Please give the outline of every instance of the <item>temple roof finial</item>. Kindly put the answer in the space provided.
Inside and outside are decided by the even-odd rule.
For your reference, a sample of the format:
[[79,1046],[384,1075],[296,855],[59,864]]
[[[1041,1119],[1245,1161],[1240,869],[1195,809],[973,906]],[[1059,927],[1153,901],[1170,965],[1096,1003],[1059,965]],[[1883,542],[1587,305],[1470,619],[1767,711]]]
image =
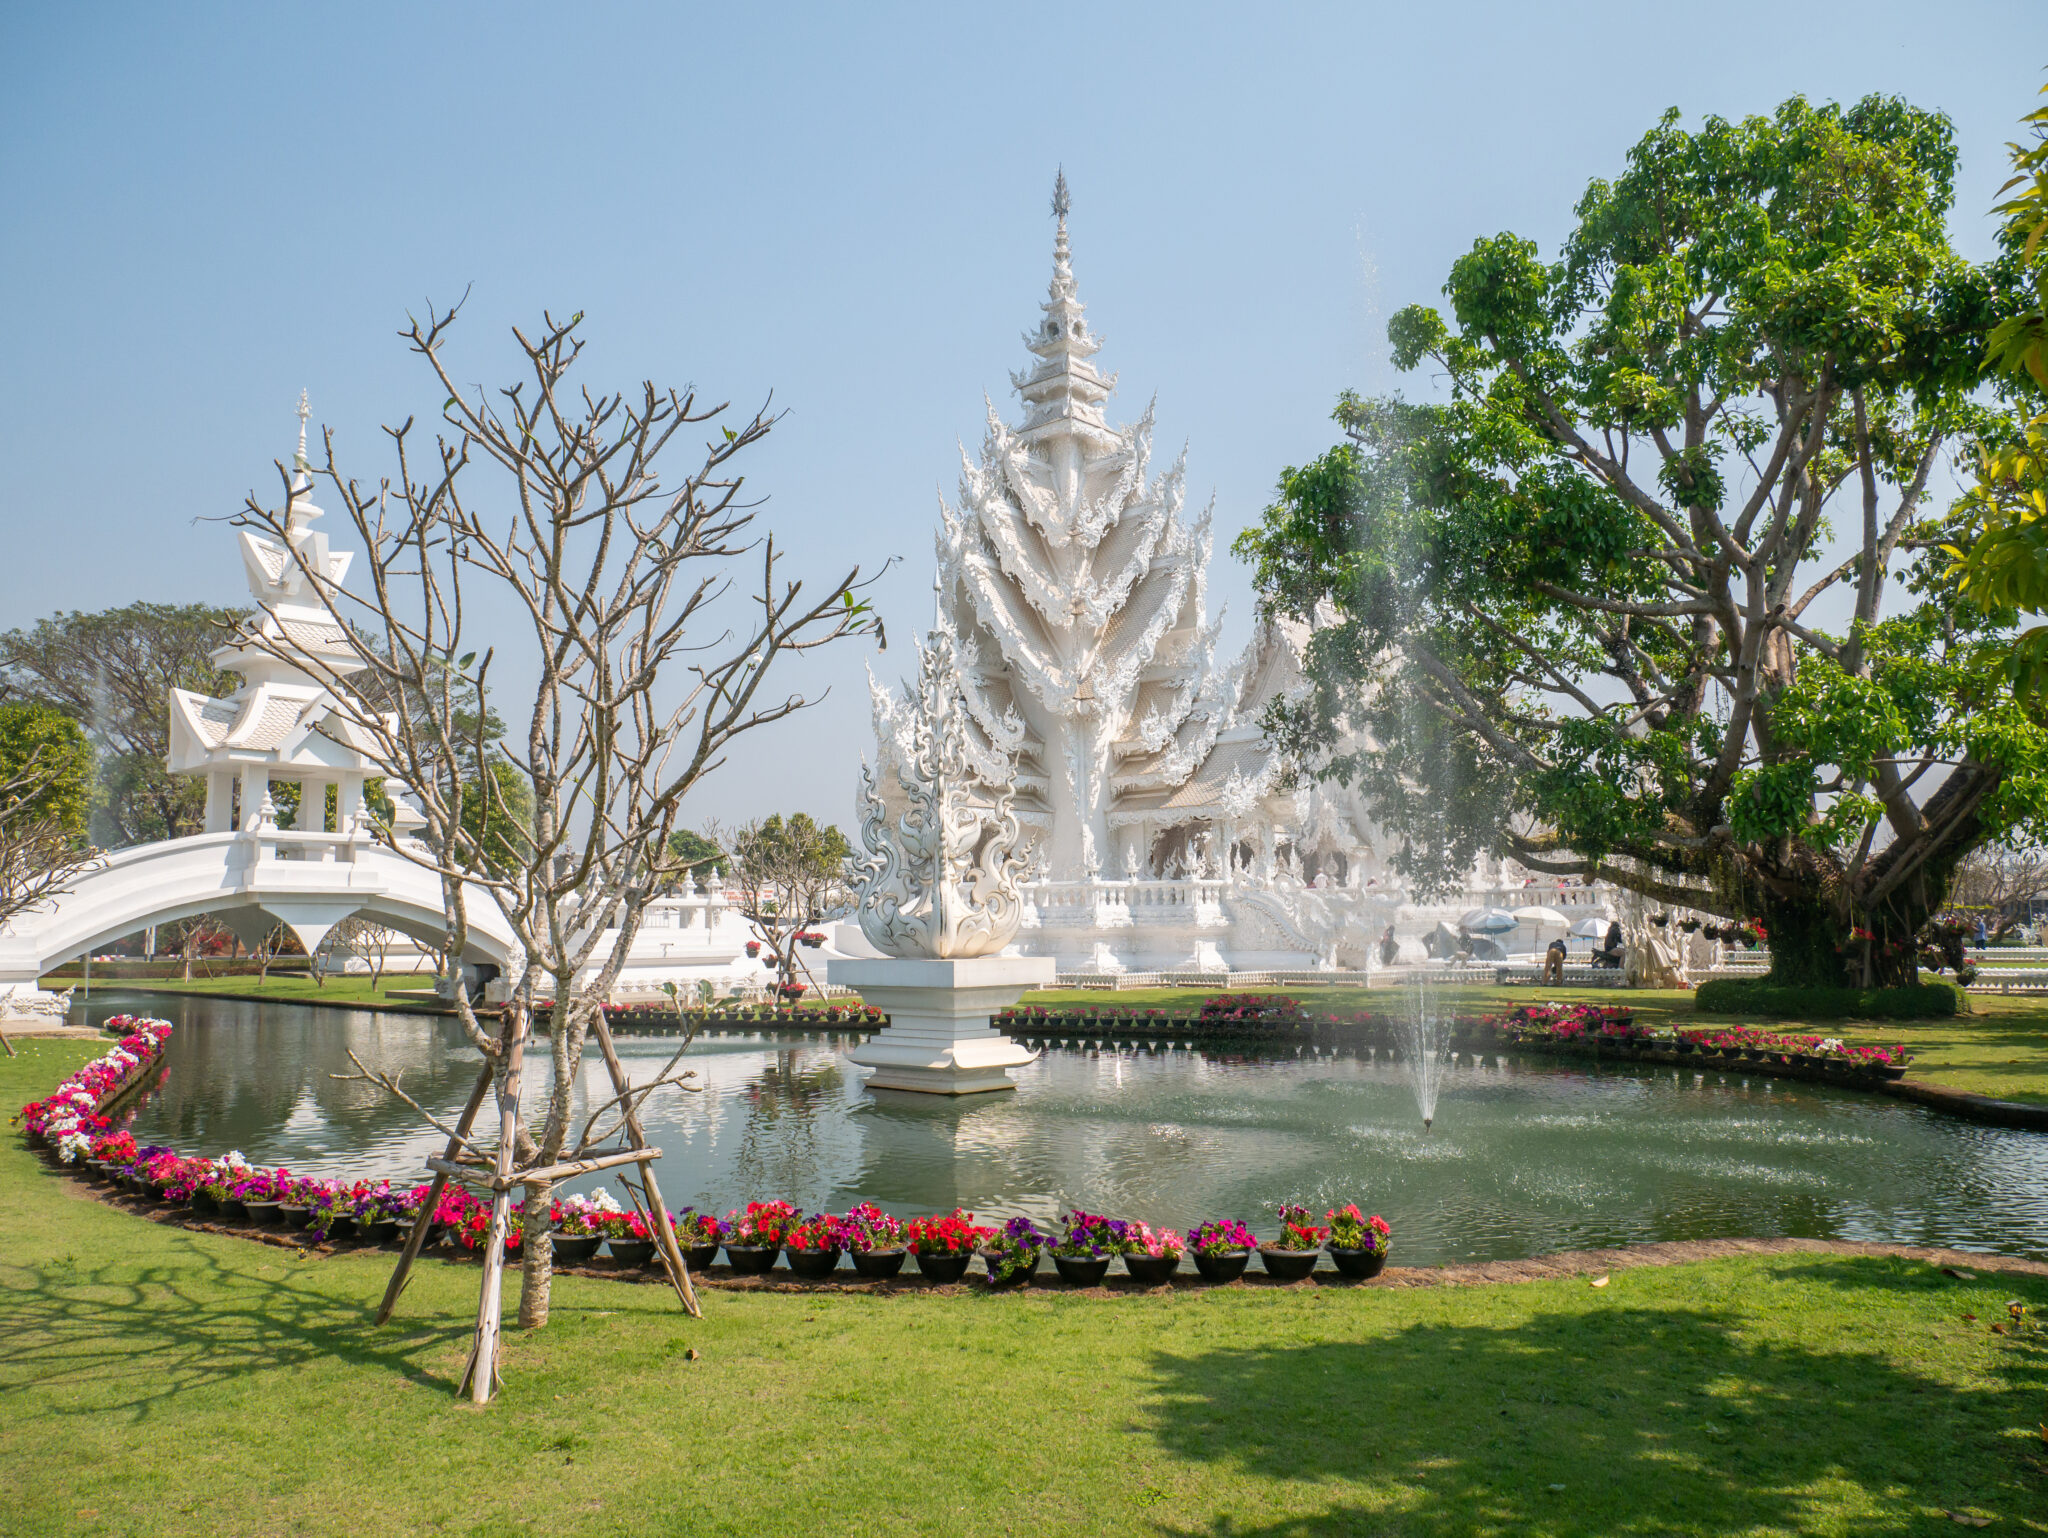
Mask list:
[[307,457],[307,425],[310,414],[308,392],[303,388],[296,411],[299,421],[298,444],[294,462],[296,468],[303,471],[309,469],[309,463]]
[[1052,203],[1052,212],[1063,227],[1070,209],[1070,197],[1062,166],[1058,171]]

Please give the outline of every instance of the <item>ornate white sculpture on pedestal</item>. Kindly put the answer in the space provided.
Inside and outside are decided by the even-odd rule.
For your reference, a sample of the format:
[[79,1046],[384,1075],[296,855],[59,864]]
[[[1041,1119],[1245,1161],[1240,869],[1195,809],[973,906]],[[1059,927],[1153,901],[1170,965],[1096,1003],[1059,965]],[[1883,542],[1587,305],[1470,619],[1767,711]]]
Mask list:
[[868,856],[859,893],[858,919],[869,941],[888,956],[934,959],[970,958],[995,954],[1012,941],[1023,915],[1016,879],[1023,867],[1011,786],[1001,782],[991,807],[968,760],[966,711],[957,687],[958,663],[954,638],[937,629],[921,647],[917,709],[896,716],[895,774],[909,805],[892,830],[890,813],[864,760],[862,766],[862,840]]
[[1020,923],[1018,828],[1007,783],[997,782],[992,796],[972,771],[953,638],[937,629],[920,648],[920,676],[914,705],[894,716],[896,778],[908,808],[893,818],[864,762],[862,839],[868,855],[858,893],[858,917],[865,935],[889,959],[829,961],[828,979],[857,988],[865,1001],[888,1012],[891,1024],[849,1055],[853,1062],[872,1068],[868,1088],[959,1094],[1013,1088],[1008,1070],[1036,1056],[992,1028],[992,1013],[1054,978],[1053,959],[999,956]]

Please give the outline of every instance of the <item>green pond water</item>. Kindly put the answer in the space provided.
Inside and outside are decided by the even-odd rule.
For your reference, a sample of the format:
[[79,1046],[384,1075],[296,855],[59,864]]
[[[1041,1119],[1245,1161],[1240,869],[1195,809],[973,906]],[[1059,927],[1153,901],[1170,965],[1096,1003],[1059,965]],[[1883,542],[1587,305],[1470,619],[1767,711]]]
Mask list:
[[[1904,1242],[2048,1257],[2048,1138],[1975,1125],[1890,1099],[1721,1071],[1566,1066],[1527,1059],[1458,1060],[1445,1070],[1434,1130],[1424,1132],[1404,1067],[1381,1053],[1263,1056],[1148,1047],[1052,1048],[1019,1073],[1016,1093],[961,1099],[867,1092],[844,1054],[859,1038],[705,1037],[690,1050],[701,1093],[659,1092],[646,1116],[669,1205],[725,1211],[750,1199],[782,1197],[815,1211],[871,1200],[903,1216],[963,1206],[985,1217],[1029,1216],[1044,1222],[1073,1207],[1182,1228],[1212,1217],[1241,1217],[1270,1234],[1274,1203],[1301,1199],[1317,1211],[1352,1200],[1393,1223],[1397,1258],[1407,1265],[1508,1258],[1642,1241],[1744,1236],[1802,1236]],[[418,1178],[443,1141],[408,1108],[350,1075],[349,1053],[402,1075],[407,1092],[452,1120],[480,1061],[452,1020],[94,991],[89,1019],[128,1009],[175,1022],[164,1078],[132,1115],[137,1139],[337,1177]],[[676,1046],[674,1038],[620,1038],[629,1067],[650,1077]],[[592,1054],[578,1096],[610,1097],[601,1061]]]

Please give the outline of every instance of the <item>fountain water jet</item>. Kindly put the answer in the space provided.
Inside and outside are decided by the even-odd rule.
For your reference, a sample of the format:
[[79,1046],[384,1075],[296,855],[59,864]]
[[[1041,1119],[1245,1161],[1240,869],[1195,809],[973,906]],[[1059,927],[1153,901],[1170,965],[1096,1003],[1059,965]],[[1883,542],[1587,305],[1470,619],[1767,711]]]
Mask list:
[[1401,1020],[1402,1054],[1426,1132],[1432,1129],[1451,1029],[1451,1018],[1441,996],[1441,989],[1416,976],[1408,984],[1408,1007]]

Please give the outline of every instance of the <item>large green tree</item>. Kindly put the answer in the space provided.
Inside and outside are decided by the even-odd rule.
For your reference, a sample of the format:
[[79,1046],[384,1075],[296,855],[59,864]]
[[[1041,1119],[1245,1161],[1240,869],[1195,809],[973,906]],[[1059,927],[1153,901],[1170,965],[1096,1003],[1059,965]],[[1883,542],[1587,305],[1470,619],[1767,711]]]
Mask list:
[[175,687],[219,695],[235,689],[238,679],[212,665],[211,654],[248,615],[245,610],[201,604],[138,603],[98,612],[61,612],[30,627],[0,634],[0,696],[54,707],[83,725],[96,750],[98,780],[93,817],[95,838],[108,845],[128,845],[203,831],[205,786],[199,777],[171,775],[164,767],[169,745],[168,691]]
[[39,704],[0,705],[0,923],[67,889],[71,879],[97,859],[84,842],[92,782],[92,750],[78,724],[61,711]]
[[1430,366],[1449,388],[1444,405],[1343,400],[1346,443],[1283,478],[1281,499],[1238,546],[1256,565],[1264,604],[1319,625],[1307,651],[1311,690],[1274,711],[1269,728],[1318,772],[1356,781],[1403,846],[1395,855],[1415,884],[1442,889],[1489,845],[1549,874],[1598,876],[1659,899],[1767,922],[1777,977],[1801,982],[1906,981],[1915,976],[1916,937],[1964,853],[2048,807],[2048,739],[2014,700],[1997,656],[2006,617],[1960,607],[1928,568],[1926,496],[1943,455],[1996,417],[1977,387],[1985,335],[2018,301],[2011,264],[1977,269],[1953,252],[1946,233],[1955,151],[1945,118],[1876,96],[1847,108],[1790,100],[1771,116],[1682,128],[1674,112],[1639,142],[1616,180],[1592,182],[1554,261],[1513,233],[1480,240],[1450,271],[1450,318],[1421,306],[1389,323],[1398,367]]

